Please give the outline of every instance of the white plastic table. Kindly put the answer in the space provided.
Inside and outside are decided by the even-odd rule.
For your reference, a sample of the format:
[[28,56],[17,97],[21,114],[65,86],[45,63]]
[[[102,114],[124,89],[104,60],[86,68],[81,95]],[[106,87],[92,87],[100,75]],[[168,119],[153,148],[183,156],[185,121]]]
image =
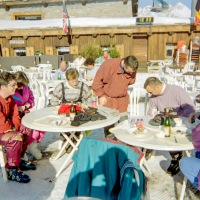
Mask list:
[[[187,119],[183,119],[184,126],[176,127],[172,128],[174,132],[175,131],[177,130],[186,131],[186,133],[180,134],[173,134],[171,137],[157,138],[156,135],[160,130],[157,126],[152,126],[148,123],[150,119],[149,115],[144,117],[142,117],[144,120],[144,127],[146,128],[147,132],[146,134],[142,135],[130,134],[130,125],[129,125],[127,120],[123,122],[122,122],[115,127],[109,130],[110,132],[114,134],[117,139],[125,143],[130,145],[145,148],[144,153],[146,153],[146,149],[158,150],[167,151],[184,151],[188,157],[190,155],[188,151],[194,149],[194,147],[192,143],[192,139],[191,130],[195,125],[195,124],[189,127],[189,122],[188,124]],[[187,179],[184,176],[183,184],[180,197],[179,200],[183,200],[186,186]],[[144,161],[145,166],[150,174],[151,174],[150,170],[146,162],[145,157],[144,156]]]
[[[68,144],[70,144],[73,148],[71,152],[68,156],[66,160],[63,164],[60,169],[57,173],[55,177],[56,178],[57,178],[65,167],[68,162],[71,158],[78,147],[85,131],[90,130],[106,127],[110,125],[114,124],[119,121],[120,117],[119,114],[115,115],[103,113],[100,113],[107,117],[107,119],[94,121],[90,121],[81,125],[76,127],[70,125],[70,122],[65,119],[62,119],[60,115],[58,115],[58,106],[54,107],[49,107],[39,110],[34,111],[29,113],[22,118],[22,124],[27,127],[33,129],[50,132],[61,133],[66,140],[57,156],[56,156],[55,160],[60,157],[63,152]],[[75,132],[81,132],[81,133],[78,139],[75,135]],[[72,141],[73,137],[77,142],[75,145]],[[70,133],[70,136],[67,135],[66,132]],[[63,120],[62,124],[61,122]]]
[[191,130],[186,127],[183,126],[179,127],[174,127],[175,130],[183,130],[183,129],[187,131],[189,133],[185,134],[173,134],[171,137],[157,138],[156,135],[161,130],[157,127],[155,127],[150,125],[146,125],[145,128],[146,128],[148,132],[147,133],[143,135],[129,134],[128,131],[130,128],[127,121],[124,121],[119,124],[115,127],[109,130],[110,132],[114,134],[116,138],[125,143],[134,146],[142,147],[142,148],[155,150],[168,151],[184,151],[193,150],[194,148],[192,141]]

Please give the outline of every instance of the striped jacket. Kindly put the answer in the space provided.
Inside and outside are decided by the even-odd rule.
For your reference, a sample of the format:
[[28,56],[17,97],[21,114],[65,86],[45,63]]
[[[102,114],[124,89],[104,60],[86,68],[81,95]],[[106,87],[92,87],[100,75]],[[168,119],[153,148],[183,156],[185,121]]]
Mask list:
[[[74,87],[70,86],[68,82],[66,81],[65,83],[64,81],[65,98],[68,101],[75,101],[79,98],[81,89],[82,82],[80,81],[78,81],[78,84]],[[59,105],[62,100],[63,96],[62,88],[62,84],[58,84],[60,85],[57,85],[53,92],[53,94],[50,101],[52,106]],[[82,95],[83,101],[89,102],[90,101],[92,96],[91,91],[88,85],[84,83],[83,84],[83,91]]]

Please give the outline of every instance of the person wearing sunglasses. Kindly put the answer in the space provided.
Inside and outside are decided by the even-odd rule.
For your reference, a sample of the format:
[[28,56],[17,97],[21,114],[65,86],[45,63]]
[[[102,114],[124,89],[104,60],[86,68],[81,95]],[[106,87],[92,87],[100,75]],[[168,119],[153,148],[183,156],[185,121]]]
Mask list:
[[[20,169],[22,166],[20,162],[21,155],[22,155],[27,147],[26,143],[24,143],[24,139],[23,134],[19,132],[20,127],[21,123],[21,119],[19,114],[17,105],[11,95],[14,94],[17,87],[17,84],[15,75],[8,72],[1,72],[0,75],[0,144],[5,146],[6,152],[7,161],[6,166],[7,171],[9,180],[16,181],[22,183],[27,183],[31,180],[29,176],[23,173]],[[26,166],[25,164],[23,170],[33,169],[37,169],[35,165],[30,163]]]

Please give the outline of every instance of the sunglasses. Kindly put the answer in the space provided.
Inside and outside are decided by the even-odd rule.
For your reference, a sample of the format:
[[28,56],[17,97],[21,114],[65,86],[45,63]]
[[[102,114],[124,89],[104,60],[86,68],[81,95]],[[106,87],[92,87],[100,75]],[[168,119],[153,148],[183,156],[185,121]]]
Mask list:
[[9,84],[7,85],[14,88],[17,84],[17,82],[16,82],[12,84]]

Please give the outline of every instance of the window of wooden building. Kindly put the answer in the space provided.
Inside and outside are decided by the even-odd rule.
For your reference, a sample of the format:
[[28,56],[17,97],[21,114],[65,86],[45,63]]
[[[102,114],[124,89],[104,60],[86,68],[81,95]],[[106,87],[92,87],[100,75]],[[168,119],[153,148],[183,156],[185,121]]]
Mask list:
[[13,20],[40,20],[44,19],[43,13],[13,13]]
[[68,47],[57,47],[57,55],[62,55],[71,53],[70,52],[70,48]]
[[167,60],[175,60],[176,56],[176,53],[177,49],[176,48],[177,44],[175,43],[166,43],[166,51],[165,56]]
[[26,56],[26,49],[24,48],[15,48],[14,51],[15,56]]

